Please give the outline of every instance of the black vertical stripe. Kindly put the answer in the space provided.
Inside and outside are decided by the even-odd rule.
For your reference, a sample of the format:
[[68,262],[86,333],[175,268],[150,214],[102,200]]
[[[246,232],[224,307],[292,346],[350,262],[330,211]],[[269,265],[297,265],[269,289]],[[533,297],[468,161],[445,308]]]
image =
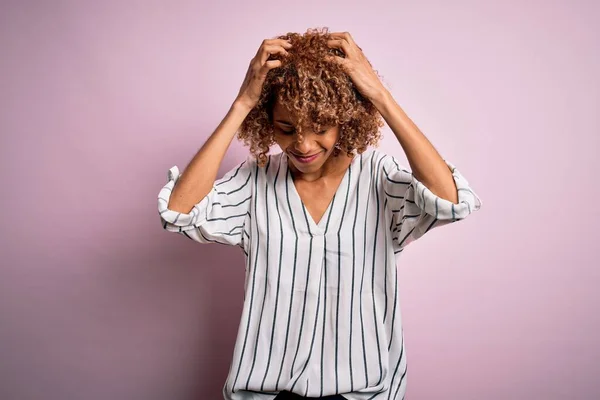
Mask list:
[[[367,230],[367,224],[368,220],[366,219],[364,224],[363,241],[364,241],[362,249],[363,249],[363,258],[361,279],[360,296],[359,305],[360,303],[360,314],[361,322],[362,340],[363,356],[365,379],[365,387],[367,387],[369,383],[368,372],[368,368],[366,351],[365,332],[364,328],[363,309],[363,304],[362,295],[364,283],[364,273],[366,268]],[[372,190],[372,178],[369,182],[369,187],[367,191],[367,203],[365,209],[365,216],[368,215],[370,201]],[[370,176],[373,177],[373,160],[375,155],[376,154],[372,153],[370,159]]]
[[[400,355],[393,374],[392,377],[390,387],[388,391],[388,400],[390,400],[392,391],[392,385],[404,355],[404,342],[403,331],[400,336],[401,341],[400,346],[401,346],[400,351]],[[394,393],[393,399],[395,399],[399,390],[401,386],[407,370],[407,365],[402,375],[399,380]]]
[[265,194],[264,201],[265,199],[266,227],[266,240],[265,275],[263,298],[260,315],[258,322],[258,326],[256,334],[256,339],[254,349],[254,353],[251,368],[247,378],[246,386],[246,390],[248,390],[250,381],[255,367],[258,349],[261,327],[264,319],[263,317],[266,300],[266,293],[268,289],[269,261],[269,243],[270,245],[269,230],[270,223],[269,219],[268,190],[269,185],[268,172],[271,160],[271,156],[269,156],[265,170]]
[[356,188],[357,197],[355,200],[355,212],[352,233],[352,285],[351,290],[350,313],[350,321],[349,344],[349,364],[351,388],[351,391],[354,391],[353,371],[352,360],[352,339],[353,319],[354,311],[353,313],[354,299],[355,276],[356,256],[355,252],[356,244],[355,236],[359,202],[360,202],[360,177],[362,176],[363,162],[363,155],[361,152],[360,157],[360,168],[357,183],[357,190]]
[[[276,384],[277,389],[279,386],[279,382],[283,369],[287,352],[287,347],[290,330],[290,325],[294,295],[295,281],[296,275],[297,261],[298,241],[299,243],[298,235],[289,195],[289,184],[288,173],[286,169],[286,177],[285,181],[286,187],[286,196],[289,214],[292,223],[293,231],[295,236],[294,255],[291,290],[287,324],[285,341],[284,344],[284,351],[280,368]],[[304,309],[302,314],[301,329],[304,318]],[[293,367],[290,372],[290,376],[293,372]]]
[[279,206],[277,192],[277,182],[281,167],[281,162],[279,162],[273,185],[275,204],[275,208],[277,212],[279,221],[280,231],[280,237],[278,269],[278,277],[277,282],[276,295],[270,341],[269,352],[265,372],[261,386],[261,390],[264,390],[264,385],[271,363],[271,359],[273,347],[273,339],[274,339],[278,307],[280,286],[281,280],[282,259],[283,253],[283,228]]
[[[319,313],[321,296],[319,294],[317,301],[317,308],[315,314],[313,330],[312,338],[308,356],[305,362],[302,370],[294,382],[290,391],[292,391],[299,379],[306,369],[311,358],[315,340],[316,332],[318,323],[318,317]],[[304,209],[304,214],[309,232],[310,236],[310,253],[312,253],[312,244],[314,236],[310,230],[310,226],[309,222],[308,217]],[[308,293],[308,287],[310,267],[310,254],[309,256],[309,270],[307,273],[307,289],[305,292],[305,306],[306,304],[306,297]],[[321,288],[322,273],[320,274],[318,287]],[[296,357],[300,345],[300,341],[299,339],[297,348]],[[303,313],[304,316],[304,310]]]
[[[295,355],[292,364],[290,375],[291,379],[300,346],[303,328],[303,323],[305,315],[306,305],[308,293],[310,271],[311,265],[311,260],[314,236],[310,228],[310,223],[305,209],[302,205],[302,209],[308,231],[310,236],[309,247],[309,252],[307,269],[305,287],[304,301],[303,306],[302,317]],[[320,297],[319,295],[313,331],[313,335],[311,344],[309,354],[302,370],[304,372],[312,354],[312,352],[316,330],[316,325],[318,314],[320,301]],[[292,391],[301,375],[300,373],[289,390]],[[291,173],[288,169],[289,179],[292,180]]]
[[388,353],[390,349],[394,338],[394,330],[396,314],[396,307],[398,299],[397,300],[398,292],[398,283],[397,268],[394,268],[395,289],[394,292],[394,302],[392,311],[392,315],[391,330],[389,342],[388,347]]
[[[384,235],[385,241],[385,257],[384,268],[385,266],[384,273],[384,302],[385,300],[384,310],[383,323],[385,324],[386,320],[388,305],[388,297],[387,286],[388,278],[387,280],[388,260],[388,244],[387,235]],[[384,200],[384,209],[387,213],[387,201],[388,203],[387,196]],[[390,224],[390,232],[393,222],[393,220]]]
[[[232,393],[235,393],[235,389],[241,369],[250,330],[250,325],[253,309],[255,285],[256,281],[256,273],[258,258],[260,251],[260,236],[258,228],[258,224],[254,224],[256,228],[256,251],[254,265],[250,266],[252,270],[252,289],[250,298],[250,302],[245,334],[242,349],[238,363],[237,373],[232,386]],[[255,169],[255,176],[254,193],[258,193],[258,182],[259,168],[257,163]],[[257,203],[258,195],[254,199],[254,215],[257,216]]]
[[324,247],[323,252],[323,274],[325,278],[324,281],[324,296],[323,319],[323,323],[321,353],[321,389],[320,396],[323,396],[324,376],[324,354],[326,317],[327,311],[327,238],[326,234],[328,229],[332,213],[333,208],[335,203],[337,192],[337,190],[332,199],[324,233],[323,234]]
[[[377,244],[379,221],[380,206],[379,191],[380,163],[381,165],[382,158],[380,158],[376,170],[378,172],[374,176],[375,182],[376,209],[375,228],[373,243],[372,276],[372,289],[371,291],[372,295],[374,324],[376,337],[377,349],[378,349],[377,353],[379,362],[380,379],[379,377],[378,386],[383,378],[383,368],[381,356],[381,350],[379,337],[376,302],[375,295],[376,294],[375,287],[375,273],[377,268],[376,257],[378,253]],[[387,284],[384,280],[384,286]]]
[[337,234],[338,246],[338,266],[337,277],[338,275],[337,292],[336,316],[335,333],[335,366],[336,388],[336,393],[339,392],[339,387],[338,358],[339,358],[338,353],[339,319],[340,288],[341,282],[341,273],[342,269],[341,262],[341,235],[340,235],[345,216],[349,196],[351,179],[352,179],[352,163],[348,170],[348,176],[347,187],[343,209],[340,218],[340,222]]

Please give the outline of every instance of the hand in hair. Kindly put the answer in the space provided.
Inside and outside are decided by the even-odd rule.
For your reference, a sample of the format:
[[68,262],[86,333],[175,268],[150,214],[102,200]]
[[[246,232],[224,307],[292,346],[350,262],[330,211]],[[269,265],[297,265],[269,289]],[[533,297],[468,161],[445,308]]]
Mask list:
[[372,101],[386,91],[386,90],[367,58],[348,32],[336,32],[329,35],[333,38],[326,42],[329,47],[343,51],[344,57],[336,55],[328,55],[326,59],[341,65],[352,80],[358,91],[366,98]]
[[255,107],[259,100],[267,74],[272,69],[282,66],[282,61],[277,59],[269,60],[269,57],[274,54],[280,54],[285,57],[288,53],[286,49],[289,49],[293,46],[287,40],[281,39],[265,39],[261,44],[255,56],[250,62],[246,75],[235,102],[242,104],[250,110]]

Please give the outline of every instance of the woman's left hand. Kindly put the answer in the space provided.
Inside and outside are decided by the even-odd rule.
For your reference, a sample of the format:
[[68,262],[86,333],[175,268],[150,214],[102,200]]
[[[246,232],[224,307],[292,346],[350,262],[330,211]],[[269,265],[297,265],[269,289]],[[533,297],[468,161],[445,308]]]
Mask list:
[[349,75],[357,89],[363,96],[372,101],[386,92],[385,88],[361,49],[354,41],[349,32],[336,32],[330,34],[333,39],[327,42],[328,46],[344,51],[345,58],[337,56],[326,56],[327,60],[341,64],[345,71]]

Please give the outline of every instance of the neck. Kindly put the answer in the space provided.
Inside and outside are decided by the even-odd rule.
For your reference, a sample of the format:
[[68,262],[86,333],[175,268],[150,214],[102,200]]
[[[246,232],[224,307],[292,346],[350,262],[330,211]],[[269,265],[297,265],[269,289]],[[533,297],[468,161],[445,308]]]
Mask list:
[[[354,156],[349,158],[345,152],[341,152],[338,156],[329,155],[327,159],[319,169],[308,172],[299,171],[294,164],[288,159],[288,165],[293,178],[311,182],[336,177],[344,174],[354,158]],[[284,155],[288,158],[290,156]]]

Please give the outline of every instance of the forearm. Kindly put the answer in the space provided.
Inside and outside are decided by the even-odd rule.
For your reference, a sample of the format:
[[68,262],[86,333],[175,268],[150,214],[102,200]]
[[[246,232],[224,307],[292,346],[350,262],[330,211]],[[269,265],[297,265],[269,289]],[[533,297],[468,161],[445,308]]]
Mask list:
[[187,213],[210,192],[217,176],[218,170],[227,151],[241,124],[251,110],[235,101],[220,124],[202,146],[182,173],[174,188],[167,208],[177,212]]
[[451,172],[443,159],[431,143],[397,103],[389,91],[384,90],[372,101],[395,135],[406,155],[412,171],[413,175],[436,195],[456,204],[458,200],[457,189]]

